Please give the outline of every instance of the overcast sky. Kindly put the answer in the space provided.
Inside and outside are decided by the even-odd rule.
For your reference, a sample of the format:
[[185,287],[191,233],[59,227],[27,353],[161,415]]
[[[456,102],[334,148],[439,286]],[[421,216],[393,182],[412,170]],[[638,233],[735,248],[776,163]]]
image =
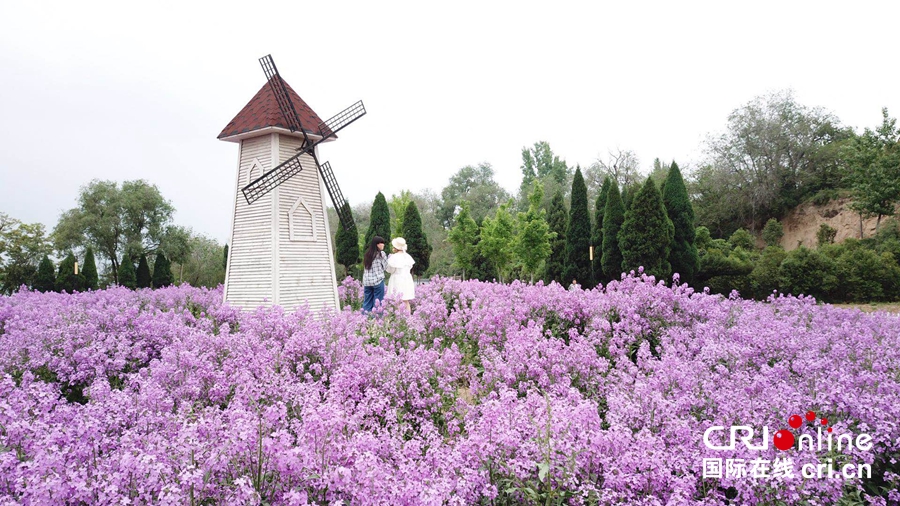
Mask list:
[[156,185],[177,210],[175,222],[224,242],[229,236],[238,147],[215,137],[266,81],[257,59],[271,52],[282,76],[323,119],[362,99],[369,114],[341,132],[339,140],[321,147],[321,160],[329,160],[350,204],[371,201],[379,190],[389,198],[404,189],[440,191],[454,172],[466,165],[491,162],[499,182],[512,192],[520,182],[521,148],[543,139],[569,164],[586,166],[616,148],[635,150],[646,173],[655,157],[690,165],[700,160],[706,135],[723,131],[729,113],[759,95],[789,87],[804,106],[821,106],[858,130],[878,125],[882,106],[900,116],[897,28],[900,24],[900,2],[558,2],[386,2],[82,2],[0,1],[0,199],[0,211],[26,222],[43,222],[51,230],[61,212],[75,206],[78,188],[94,178],[121,181],[142,178]]

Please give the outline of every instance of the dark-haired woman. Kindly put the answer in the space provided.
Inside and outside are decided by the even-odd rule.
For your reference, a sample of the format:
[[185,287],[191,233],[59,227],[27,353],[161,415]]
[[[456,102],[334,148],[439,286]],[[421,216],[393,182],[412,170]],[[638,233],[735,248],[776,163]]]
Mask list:
[[375,305],[376,300],[380,301],[384,299],[385,286],[384,282],[385,276],[385,270],[387,266],[387,254],[383,251],[385,244],[385,240],[379,236],[374,236],[364,255],[364,269],[363,280],[364,292],[363,311],[367,313],[371,312]]

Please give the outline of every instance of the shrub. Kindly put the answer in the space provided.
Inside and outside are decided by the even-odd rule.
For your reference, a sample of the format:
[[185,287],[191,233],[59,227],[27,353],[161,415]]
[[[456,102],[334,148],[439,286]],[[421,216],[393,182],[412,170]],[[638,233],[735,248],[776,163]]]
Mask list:
[[816,235],[817,239],[817,244],[819,248],[825,245],[834,243],[835,238],[837,230],[827,224],[822,223],[819,228]]
[[796,250],[790,252],[781,264],[779,271],[779,282],[784,292],[798,296],[802,294],[815,297],[823,300],[829,297],[838,284],[835,261],[817,251],[802,246]]

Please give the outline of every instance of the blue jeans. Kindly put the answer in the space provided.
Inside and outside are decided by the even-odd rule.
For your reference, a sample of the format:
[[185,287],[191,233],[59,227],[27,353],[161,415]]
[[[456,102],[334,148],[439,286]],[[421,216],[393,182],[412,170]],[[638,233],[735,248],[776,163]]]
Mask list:
[[381,301],[384,299],[385,288],[384,281],[381,281],[378,285],[372,286],[365,286],[364,289],[363,312],[367,313],[371,312],[375,305],[376,300]]

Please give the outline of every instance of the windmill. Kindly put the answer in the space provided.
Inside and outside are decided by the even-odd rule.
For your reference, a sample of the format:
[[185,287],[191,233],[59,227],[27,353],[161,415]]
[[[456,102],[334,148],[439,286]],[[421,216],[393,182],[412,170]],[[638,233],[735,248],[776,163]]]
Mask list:
[[248,308],[277,304],[290,311],[307,302],[313,310],[338,307],[337,290],[332,254],[331,239],[323,195],[327,191],[343,228],[348,229],[355,226],[329,162],[319,164],[318,145],[336,139],[336,133],[367,113],[361,100],[324,122],[280,76],[270,54],[259,60],[268,81],[221,132],[218,139],[240,143],[224,300],[233,306]]

